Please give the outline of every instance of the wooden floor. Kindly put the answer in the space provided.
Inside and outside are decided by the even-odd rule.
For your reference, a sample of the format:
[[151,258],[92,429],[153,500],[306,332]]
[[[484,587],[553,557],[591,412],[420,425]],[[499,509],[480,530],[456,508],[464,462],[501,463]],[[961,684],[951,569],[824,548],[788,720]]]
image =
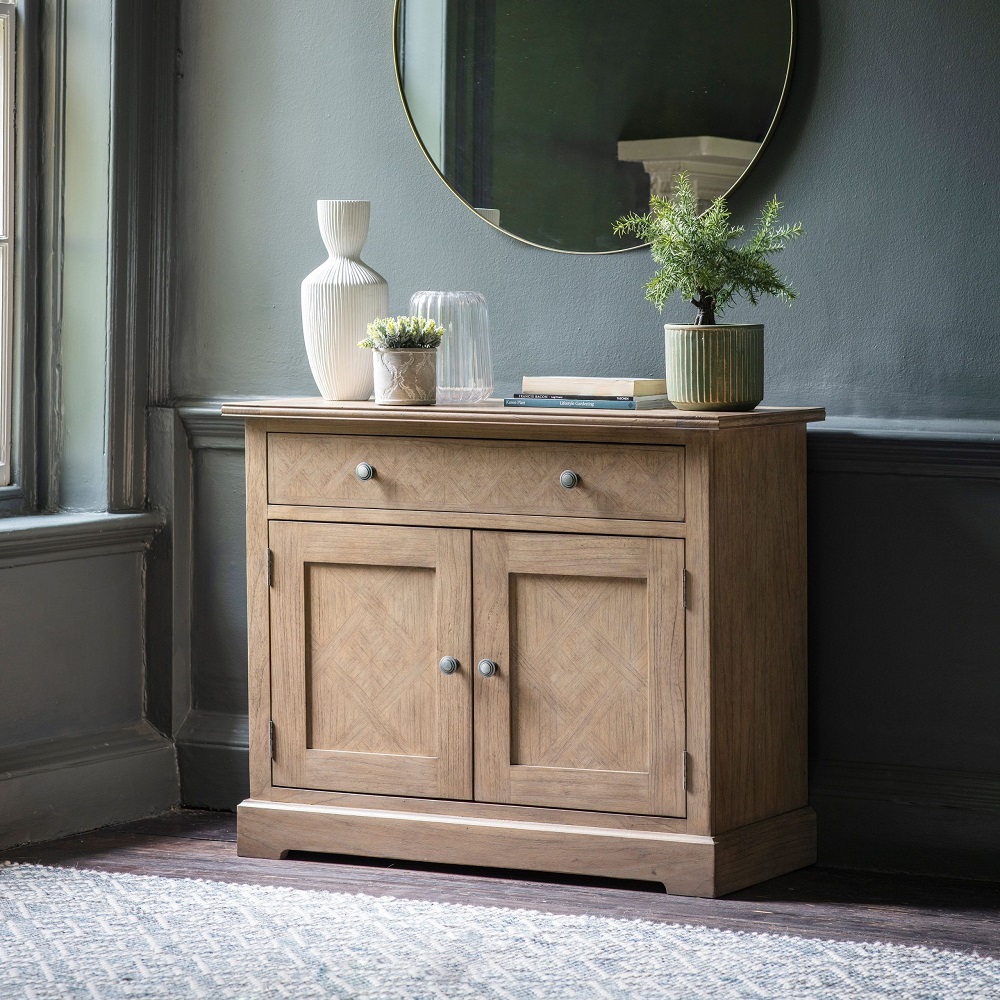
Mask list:
[[159,817],[44,844],[0,852],[0,859],[112,871],[394,896],[413,899],[534,909],[563,914],[587,914],[856,941],[884,941],[979,953],[1000,958],[1000,884],[865,873],[812,867],[715,901],[672,896],[653,884],[532,874],[521,872],[407,864],[300,854],[284,862],[237,858],[234,815],[181,809]]

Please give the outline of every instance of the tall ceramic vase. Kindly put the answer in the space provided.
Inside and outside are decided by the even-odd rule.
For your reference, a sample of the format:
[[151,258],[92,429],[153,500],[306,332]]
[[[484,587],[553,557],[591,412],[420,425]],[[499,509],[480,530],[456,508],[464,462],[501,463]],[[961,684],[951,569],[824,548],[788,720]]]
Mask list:
[[322,396],[330,400],[367,400],[373,391],[373,371],[370,351],[356,346],[365,336],[368,323],[388,313],[388,287],[384,278],[361,261],[360,254],[368,234],[370,201],[319,200],[317,204],[319,227],[329,258],[304,279],[300,288],[305,345],[312,373]]

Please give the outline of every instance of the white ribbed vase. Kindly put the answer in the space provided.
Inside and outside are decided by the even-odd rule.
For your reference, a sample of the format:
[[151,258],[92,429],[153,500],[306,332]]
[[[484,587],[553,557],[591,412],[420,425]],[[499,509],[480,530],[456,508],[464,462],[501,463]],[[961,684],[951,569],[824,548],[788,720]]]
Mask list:
[[319,229],[330,258],[303,279],[301,297],[304,338],[311,371],[322,396],[330,400],[366,400],[374,390],[371,351],[356,346],[366,335],[367,323],[388,313],[388,287],[384,278],[361,261],[360,254],[368,234],[370,201],[321,200],[316,203]]

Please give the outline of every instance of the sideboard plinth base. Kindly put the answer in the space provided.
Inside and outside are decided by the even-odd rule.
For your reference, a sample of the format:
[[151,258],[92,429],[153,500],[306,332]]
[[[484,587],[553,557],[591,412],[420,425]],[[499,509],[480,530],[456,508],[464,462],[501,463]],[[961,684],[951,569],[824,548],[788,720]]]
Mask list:
[[714,837],[431,814],[247,799],[238,808],[238,854],[243,857],[281,858],[290,850],[356,856],[397,858],[411,861],[489,867],[517,858],[517,868],[660,882],[673,895],[717,897],[813,863],[816,857],[815,814],[811,808],[803,808]]

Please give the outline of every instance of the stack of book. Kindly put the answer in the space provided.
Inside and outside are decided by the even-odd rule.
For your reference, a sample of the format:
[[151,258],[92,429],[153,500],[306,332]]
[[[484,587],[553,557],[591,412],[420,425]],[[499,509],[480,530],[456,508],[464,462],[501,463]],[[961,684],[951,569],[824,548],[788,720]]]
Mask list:
[[665,380],[660,379],[634,378],[552,377],[523,377],[521,392],[504,399],[504,406],[561,409],[638,410],[666,408],[672,405],[667,401]]

